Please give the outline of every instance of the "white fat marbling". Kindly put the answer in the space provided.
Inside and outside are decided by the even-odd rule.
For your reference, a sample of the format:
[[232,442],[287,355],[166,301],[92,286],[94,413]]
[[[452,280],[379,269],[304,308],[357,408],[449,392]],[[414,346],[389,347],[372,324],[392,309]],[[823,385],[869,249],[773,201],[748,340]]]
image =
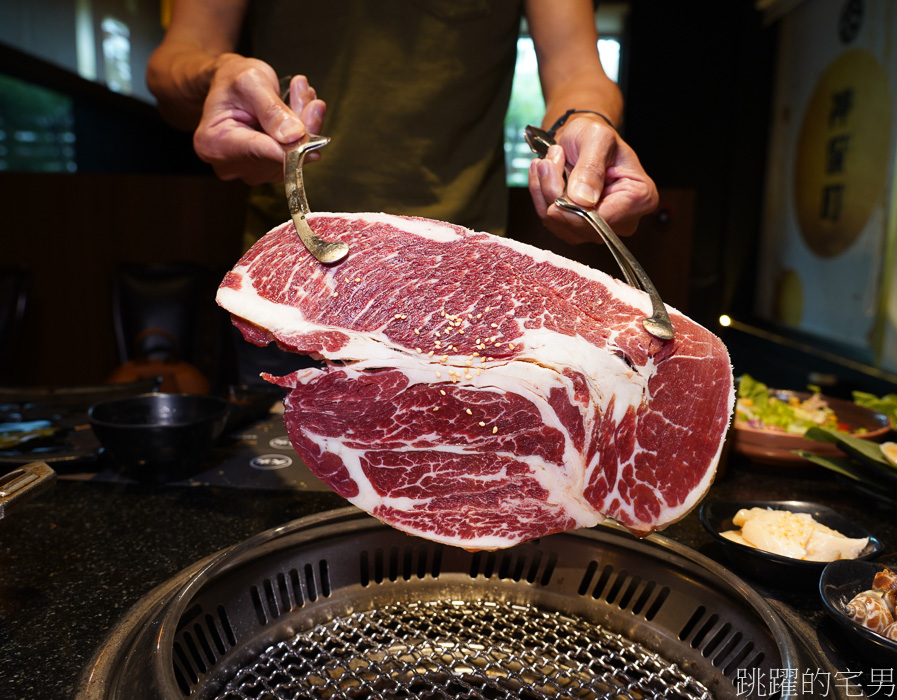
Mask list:
[[368,213],[352,214],[325,212],[314,212],[306,218],[311,222],[319,218],[345,218],[360,219],[370,224],[380,223],[390,225],[407,232],[438,242],[450,242],[458,240],[460,236],[456,230],[450,226],[433,220],[423,219],[404,218],[383,213]]

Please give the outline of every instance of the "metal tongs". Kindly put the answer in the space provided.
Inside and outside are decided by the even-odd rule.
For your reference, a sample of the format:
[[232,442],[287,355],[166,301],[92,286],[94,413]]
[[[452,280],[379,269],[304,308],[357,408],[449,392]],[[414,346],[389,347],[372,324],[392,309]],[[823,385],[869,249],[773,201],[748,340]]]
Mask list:
[[285,189],[290,215],[300,239],[311,254],[320,262],[326,264],[334,264],[345,258],[349,251],[348,243],[342,242],[326,242],[312,231],[305,217],[310,213],[304,186],[302,166],[306,153],[326,145],[331,141],[329,137],[307,134],[304,138],[286,148],[284,156],[284,169]]
[[[555,200],[554,204],[563,209],[574,213],[585,219],[599,234],[606,243],[621,269],[628,284],[647,293],[652,305],[652,315],[643,319],[643,325],[650,334],[662,340],[674,339],[674,330],[667,310],[655,287],[644,270],[603,218],[593,209],[587,209],[576,204],[562,196]],[[525,130],[525,138],[532,151],[540,158],[544,158],[551,146],[557,144],[551,134],[540,128],[528,125]],[[569,164],[565,176],[569,173]]]

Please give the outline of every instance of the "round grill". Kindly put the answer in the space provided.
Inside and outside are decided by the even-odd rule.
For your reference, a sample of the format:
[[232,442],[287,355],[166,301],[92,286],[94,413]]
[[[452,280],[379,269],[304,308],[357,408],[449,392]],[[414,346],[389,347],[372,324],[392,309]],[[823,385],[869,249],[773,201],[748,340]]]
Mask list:
[[671,700],[710,699],[708,689],[657,654],[585,620],[524,605],[470,601],[435,601],[405,605],[394,605],[337,619],[270,647],[231,681],[218,700],[246,700],[262,698],[313,698],[366,700],[380,697],[521,699],[564,698],[631,700],[658,696]]
[[306,518],[261,534],[192,566],[152,592],[129,612],[99,649],[83,678],[76,700],[292,699],[457,698],[464,699],[611,698],[618,700],[764,697],[740,686],[739,679],[800,671],[797,650],[784,623],[762,597],[722,567],[689,549],[657,535],[641,540],[610,526],[563,533],[495,552],[471,552],[413,537],[388,527],[351,507]]

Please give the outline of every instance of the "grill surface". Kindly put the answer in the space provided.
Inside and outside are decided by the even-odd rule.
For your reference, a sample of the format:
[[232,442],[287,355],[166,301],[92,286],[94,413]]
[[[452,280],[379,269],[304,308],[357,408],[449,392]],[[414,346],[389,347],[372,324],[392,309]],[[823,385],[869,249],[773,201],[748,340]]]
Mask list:
[[[563,698],[666,699],[767,697],[736,686],[741,678],[799,671],[798,656],[786,626],[761,597],[722,567],[687,548],[655,535],[640,541],[609,526],[560,534],[497,552],[473,553],[404,535],[351,507],[303,519],[261,534],[189,568],[153,592],[132,609],[97,652],[82,681],[77,700],[292,698],[486,698]],[[801,696],[781,693],[782,700]]]
[[245,700],[263,698],[314,698],[366,700],[379,697],[524,699],[563,698],[630,700],[660,696],[672,700],[706,699],[712,696],[704,686],[648,649],[582,619],[541,611],[531,606],[473,601],[435,601],[408,605],[391,605],[332,621],[270,647],[230,682],[219,700]]

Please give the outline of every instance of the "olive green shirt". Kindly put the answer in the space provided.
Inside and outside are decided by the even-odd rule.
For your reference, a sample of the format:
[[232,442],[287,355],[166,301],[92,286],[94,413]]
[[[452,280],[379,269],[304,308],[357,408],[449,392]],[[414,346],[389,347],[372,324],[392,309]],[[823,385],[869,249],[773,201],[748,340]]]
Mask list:
[[[269,63],[280,76],[303,74],[327,106],[322,132],[333,140],[320,151],[321,161],[305,164],[304,175],[311,211],[356,212],[371,211],[433,218],[496,234],[504,233],[507,215],[504,149],[504,118],[510,95],[522,9],[521,0],[330,0],[308,3],[295,0],[260,0],[250,5],[247,27],[248,53]],[[250,226],[257,236],[290,218],[281,184],[253,190]]]

